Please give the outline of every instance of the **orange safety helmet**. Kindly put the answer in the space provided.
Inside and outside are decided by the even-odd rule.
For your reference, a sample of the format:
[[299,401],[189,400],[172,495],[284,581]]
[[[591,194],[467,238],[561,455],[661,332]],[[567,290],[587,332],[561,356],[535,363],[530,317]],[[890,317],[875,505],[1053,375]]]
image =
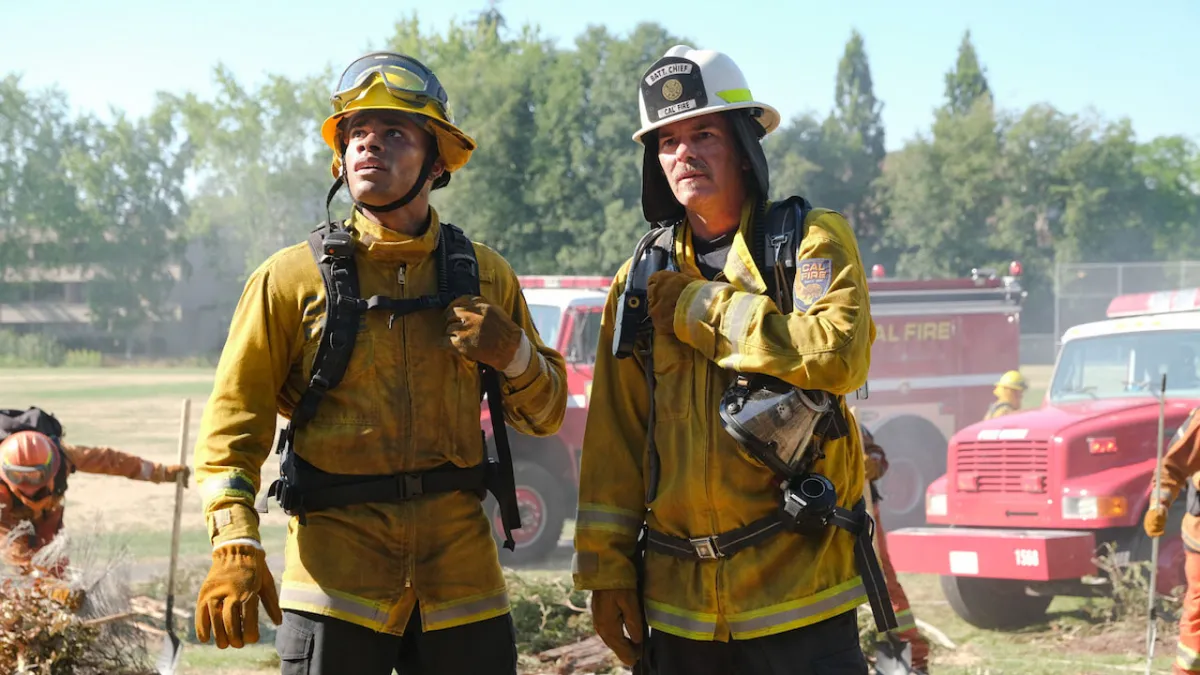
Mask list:
[[31,507],[36,507],[48,497],[62,461],[60,452],[54,440],[44,434],[34,431],[23,431],[12,434],[0,443],[0,478],[22,502]]

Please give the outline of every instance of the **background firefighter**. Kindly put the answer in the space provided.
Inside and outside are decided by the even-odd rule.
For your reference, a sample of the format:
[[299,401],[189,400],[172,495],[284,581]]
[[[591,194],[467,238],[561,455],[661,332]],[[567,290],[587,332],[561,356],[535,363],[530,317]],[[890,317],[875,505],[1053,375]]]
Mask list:
[[[1186,557],[1185,570],[1187,586],[1181,610],[1176,660],[1173,669],[1174,674],[1200,675],[1200,501],[1197,497],[1197,488],[1200,484],[1200,415],[1194,409],[1177,432],[1164,456],[1157,491],[1151,495],[1150,505],[1144,519],[1145,533],[1151,537],[1160,537],[1164,534],[1170,506],[1183,490],[1187,487],[1187,510],[1182,523],[1182,539]],[[1154,490],[1153,481],[1149,489]]]
[[[0,442],[0,537],[7,535],[23,522],[29,522],[33,529],[28,536],[16,537],[5,551],[0,551],[6,563],[27,570],[35,554],[53,540],[62,529],[67,475],[76,472],[110,475],[157,483],[172,482],[182,473],[186,482],[190,471],[187,467],[159,464],[111,448],[75,445],[39,432],[26,430],[13,433]],[[70,604],[77,605],[82,599],[76,591],[73,595],[65,586],[54,590],[56,599],[64,599],[71,593]],[[61,577],[69,561],[62,557],[47,572],[56,577]]]
[[1022,406],[1023,395],[1028,387],[1027,382],[1022,374],[1016,370],[1009,370],[995,384],[994,395],[997,400],[990,405],[985,415],[984,420],[996,418],[1019,411]]
[[899,626],[889,634],[897,640],[911,646],[911,667],[915,674],[929,673],[929,645],[917,628],[911,607],[890,560],[887,550],[886,539],[880,513],[880,502],[882,497],[878,490],[876,482],[886,474],[889,465],[884,450],[865,426],[858,423],[863,445],[865,476],[871,491],[877,548],[887,585],[889,595]]

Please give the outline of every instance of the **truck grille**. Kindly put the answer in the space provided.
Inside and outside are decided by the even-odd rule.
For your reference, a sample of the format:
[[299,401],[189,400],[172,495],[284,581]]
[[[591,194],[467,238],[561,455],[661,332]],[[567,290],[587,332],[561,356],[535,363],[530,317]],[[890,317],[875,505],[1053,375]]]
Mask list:
[[[957,445],[954,459],[959,491],[987,493],[1036,493],[1045,491],[1048,478],[1049,441],[998,440],[994,441],[972,441],[962,442]],[[974,489],[970,489],[969,483],[974,483]]]

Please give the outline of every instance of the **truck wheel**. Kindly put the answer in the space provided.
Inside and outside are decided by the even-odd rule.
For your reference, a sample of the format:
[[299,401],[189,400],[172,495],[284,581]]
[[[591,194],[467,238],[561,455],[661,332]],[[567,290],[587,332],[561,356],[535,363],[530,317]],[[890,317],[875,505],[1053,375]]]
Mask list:
[[487,505],[499,551],[499,559],[502,565],[524,565],[542,561],[555,551],[562,533],[567,507],[561,485],[546,469],[537,464],[523,460],[514,460],[514,473],[517,501],[521,516],[522,527],[512,532],[515,548],[514,552],[503,548],[504,532],[498,504],[489,494]]
[[959,577],[942,575],[939,580],[943,593],[951,607],[959,617],[973,626],[984,629],[1014,629],[1036,624],[1044,618],[1053,596],[1033,596],[1025,594],[1025,583],[1019,580]]
[[888,530],[925,525],[925,493],[929,485],[947,471],[947,441],[932,423],[920,418],[899,418],[883,425],[873,434],[887,455],[889,466],[887,473],[878,481],[882,499],[879,506],[884,527]]

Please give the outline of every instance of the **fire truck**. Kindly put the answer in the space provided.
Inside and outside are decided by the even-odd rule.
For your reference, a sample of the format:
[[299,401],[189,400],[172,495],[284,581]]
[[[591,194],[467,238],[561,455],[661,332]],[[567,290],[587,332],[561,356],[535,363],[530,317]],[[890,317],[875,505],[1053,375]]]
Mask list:
[[[551,437],[532,437],[508,427],[508,436],[513,455],[515,483],[522,527],[512,533],[516,550],[500,549],[501,563],[519,565],[543,560],[556,550],[566,521],[575,514],[580,459],[586,420],[587,403],[599,339],[601,319],[611,277],[592,276],[519,276],[519,281],[534,324],[543,343],[563,354],[566,364],[568,397],[565,415],[558,434]],[[487,503],[497,541],[503,541],[503,528],[498,506],[490,495]],[[482,416],[483,428],[489,432],[488,451],[495,454],[489,410],[483,405]]]
[[[1019,285],[1020,265],[1014,262],[1006,275],[979,268],[966,278],[924,281],[889,278],[881,265],[874,266],[869,284],[872,315],[877,327],[866,397],[851,395],[850,401],[862,421],[888,453],[890,468],[881,483],[883,517],[888,528],[925,524],[924,496],[927,487],[946,471],[946,443],[955,430],[982,418],[992,398],[993,385],[1004,372],[1019,366],[1019,313],[1024,294]],[[514,532],[515,552],[499,551],[505,564],[525,564],[541,560],[556,549],[566,520],[574,517],[581,448],[602,312],[610,277],[522,276],[520,280],[533,320],[544,343],[560,351],[566,359],[569,395],[566,416],[559,433],[552,438],[534,438],[509,430],[523,528]],[[490,506],[498,541],[502,531],[494,502]],[[491,429],[484,407],[484,429]]]
[[[1158,444],[1161,376],[1166,373],[1164,448],[1200,399],[1200,383],[1194,358],[1200,347],[1200,289],[1119,296],[1110,302],[1106,320],[1074,326],[1065,333],[1048,390],[1040,407],[965,427],[952,437],[948,450],[948,472],[927,488],[926,515],[930,527],[904,528],[887,534],[888,546],[897,572],[939,574],[944,595],[957,615],[979,628],[1012,629],[1041,621],[1053,596],[1101,596],[1113,587],[1107,572],[1150,559],[1151,543],[1140,525],[1148,506]],[[1186,500],[1179,498],[1169,512],[1166,534],[1160,542],[1157,591],[1166,592],[1185,582],[1180,527]]]

